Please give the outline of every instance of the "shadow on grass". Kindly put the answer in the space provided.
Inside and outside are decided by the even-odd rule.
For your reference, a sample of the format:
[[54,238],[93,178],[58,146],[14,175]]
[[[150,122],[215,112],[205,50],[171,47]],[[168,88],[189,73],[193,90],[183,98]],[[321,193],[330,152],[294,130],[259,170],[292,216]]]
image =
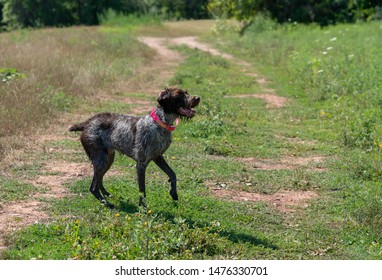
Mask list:
[[248,234],[244,233],[237,232],[231,231],[220,231],[219,235],[226,238],[232,242],[237,243],[250,243],[251,245],[258,246],[262,246],[268,249],[269,249],[275,250],[279,248],[275,245],[271,243],[266,240],[260,239]]
[[[267,240],[261,239],[249,234],[241,232],[230,231],[226,230],[222,230],[222,231],[215,232],[220,236],[225,238],[235,243],[248,243],[254,246],[261,246],[268,249],[275,250],[279,248]],[[197,222],[196,222],[189,218],[185,218],[185,223],[191,228],[203,228],[207,225]],[[162,217],[167,219],[170,222],[175,224],[175,218],[176,218],[173,214],[163,211],[158,212]]]
[[116,210],[130,214],[136,213],[139,212],[139,208],[134,204],[124,201],[120,200],[122,201],[119,201],[119,205],[118,205]]

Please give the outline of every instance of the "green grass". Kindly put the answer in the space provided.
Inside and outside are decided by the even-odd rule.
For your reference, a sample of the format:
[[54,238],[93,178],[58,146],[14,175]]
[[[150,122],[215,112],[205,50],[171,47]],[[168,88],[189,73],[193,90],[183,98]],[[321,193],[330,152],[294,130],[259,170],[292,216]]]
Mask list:
[[[340,26],[322,30],[310,27],[290,26],[254,34],[250,33],[241,38],[229,33],[205,39],[253,64],[273,81],[272,85],[279,94],[288,97],[291,101],[286,108],[268,110],[262,100],[225,98],[230,95],[261,92],[261,88],[255,79],[242,74],[238,65],[196,50],[178,48],[186,58],[172,79],[171,84],[185,88],[192,94],[200,95],[202,101],[193,120],[186,122],[182,120],[174,135],[174,141],[165,157],[177,174],[180,201],[175,205],[168,194],[169,184],[165,175],[153,164],[149,165],[147,175],[148,213],[138,206],[138,192],[133,161],[120,155],[116,157],[115,168],[124,169],[124,175],[106,178],[105,186],[114,196],[109,200],[119,207],[115,210],[110,210],[99,204],[89,192],[90,178],[68,183],[68,187],[73,194],[63,199],[48,201],[47,210],[53,218],[49,223],[30,226],[8,238],[9,249],[2,254],[4,259],[263,259],[382,259],[382,222],[381,215],[382,193],[380,185],[381,167],[381,154],[375,144],[356,142],[358,127],[364,127],[366,135],[375,135],[375,131],[370,132],[369,117],[379,125],[378,114],[370,114],[362,120],[360,115],[366,107],[373,112],[379,112],[371,91],[365,90],[371,96],[356,108],[356,103],[344,88],[342,95],[334,98],[329,91],[321,92],[327,84],[341,85],[343,76],[339,75],[335,84],[330,75],[327,80],[308,82],[314,75],[301,67],[320,54],[322,42],[339,42],[339,30],[355,27]],[[270,194],[285,190],[308,190],[317,192],[319,196],[309,201],[309,206],[286,216],[265,202],[229,201],[215,197],[209,189],[210,185],[223,183],[230,189]],[[243,157],[278,159],[286,156],[326,156],[325,173],[302,167],[290,170],[258,170],[237,159]],[[343,124],[336,115],[348,113],[350,109],[357,112],[354,130],[347,130],[349,144],[344,145]],[[372,23],[354,29],[360,38],[376,40],[378,25]],[[124,111],[127,107],[107,101],[101,109]],[[80,149],[70,140],[51,144]],[[355,56],[361,52],[362,42],[353,43]],[[324,71],[332,70],[337,56],[332,55],[329,68]],[[378,69],[378,56],[371,69]],[[339,55],[340,70],[345,63]],[[296,138],[299,142],[285,140]],[[340,107],[346,103],[351,107]],[[337,35],[337,40],[329,41]]]
[[126,16],[116,14],[110,10],[102,20],[102,30],[106,32],[126,33],[127,32],[140,36],[166,37],[196,36],[208,33],[210,29],[214,26],[215,22],[214,20],[201,20],[195,21],[193,20],[173,22],[163,22],[159,17],[130,15]]
[[381,89],[380,85],[381,61],[378,55],[381,50],[380,37],[382,30],[380,21],[366,24],[340,25],[323,29],[313,26],[294,25],[278,26],[271,22],[260,21],[243,38],[227,31],[217,41],[215,37],[205,38],[224,50],[252,63],[273,81],[273,85],[278,93],[293,98],[293,108],[284,114],[283,118],[298,120],[285,126],[289,131],[284,135],[296,135],[300,138],[320,141],[316,149],[319,153],[331,154],[337,158],[332,165],[339,179],[351,178],[351,181],[336,182],[332,188],[341,190],[346,206],[342,213],[356,225],[366,229],[376,236],[370,248],[374,248],[379,258],[381,257],[381,215],[377,214],[382,206],[382,190],[378,184],[381,174],[381,118],[380,103]]
[[379,149],[381,131],[379,126],[382,122],[380,108],[381,100],[381,84],[379,78],[382,72],[382,63],[377,57],[381,50],[380,46],[382,30],[380,22],[374,22],[365,24],[341,25],[323,29],[316,26],[290,25],[275,27],[274,23],[268,23],[270,30],[263,28],[259,33],[256,24],[246,36],[240,37],[232,33],[225,34],[219,41],[212,37],[208,40],[254,64],[265,74],[272,79],[279,94],[298,97],[297,101],[300,105],[313,107],[316,117],[320,116],[325,127],[338,130],[343,133],[334,135],[339,140],[344,142],[347,146],[358,147],[366,149]]
[[11,179],[5,179],[1,181],[0,196],[0,205],[3,203],[8,202],[27,199],[36,192],[35,188],[32,184],[23,183],[19,181]]

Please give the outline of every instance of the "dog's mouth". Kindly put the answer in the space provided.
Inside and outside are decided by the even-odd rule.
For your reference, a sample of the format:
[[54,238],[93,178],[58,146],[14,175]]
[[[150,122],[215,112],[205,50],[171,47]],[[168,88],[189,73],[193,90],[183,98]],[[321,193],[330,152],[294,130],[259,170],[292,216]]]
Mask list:
[[188,105],[187,107],[181,107],[177,109],[177,113],[180,115],[190,119],[191,118],[196,114],[196,111],[191,108],[193,108],[199,105],[200,99],[198,96],[194,96],[189,98]]
[[190,108],[187,108],[181,107],[177,109],[177,111],[179,114],[188,118],[190,118],[194,117],[194,116],[196,112],[196,111]]

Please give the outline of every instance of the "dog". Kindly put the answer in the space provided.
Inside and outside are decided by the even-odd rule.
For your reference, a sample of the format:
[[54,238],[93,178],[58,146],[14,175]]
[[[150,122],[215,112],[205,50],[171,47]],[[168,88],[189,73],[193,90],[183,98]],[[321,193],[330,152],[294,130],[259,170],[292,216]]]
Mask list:
[[158,105],[152,109],[151,113],[141,117],[112,113],[100,113],[95,115],[84,122],[71,126],[68,131],[81,131],[80,139],[84,149],[92,163],[94,172],[92,181],[90,187],[90,192],[100,201],[108,207],[114,208],[114,205],[105,199],[111,195],[103,186],[103,177],[113,163],[116,150],[135,160],[138,183],[140,195],[139,200],[139,206],[146,206],[145,172],[148,165],[153,160],[159,168],[167,174],[171,186],[170,194],[174,202],[178,200],[176,175],[164,159],[163,154],[169,147],[172,141],[170,136],[178,123],[178,117],[190,119],[197,113],[193,110],[199,103],[201,99],[197,96],[190,96],[187,91],[175,87],[171,88],[166,88],[160,92],[157,99]]

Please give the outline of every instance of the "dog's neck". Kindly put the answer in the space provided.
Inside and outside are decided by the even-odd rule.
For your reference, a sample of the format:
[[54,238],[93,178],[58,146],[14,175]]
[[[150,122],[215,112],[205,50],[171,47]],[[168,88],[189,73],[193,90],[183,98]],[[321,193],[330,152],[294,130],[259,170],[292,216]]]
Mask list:
[[172,126],[177,118],[177,115],[172,113],[166,113],[164,112],[164,108],[160,106],[159,106],[155,108],[155,112],[156,114],[160,119],[163,122],[170,126]]

